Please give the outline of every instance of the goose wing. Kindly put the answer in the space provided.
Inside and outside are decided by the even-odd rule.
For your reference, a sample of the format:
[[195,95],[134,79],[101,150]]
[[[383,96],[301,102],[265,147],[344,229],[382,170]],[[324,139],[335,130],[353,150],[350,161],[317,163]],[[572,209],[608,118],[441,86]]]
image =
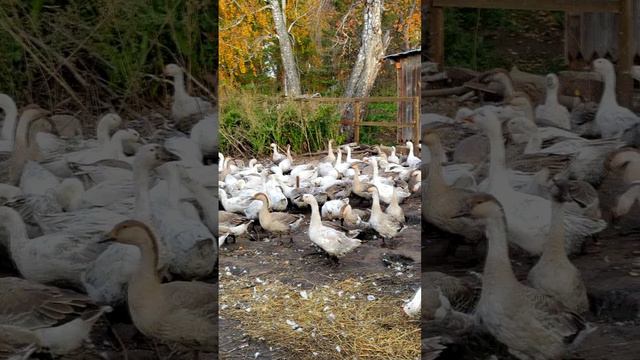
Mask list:
[[85,295],[79,294],[72,291],[44,285],[15,277],[0,278],[0,288],[3,295],[0,299],[0,323],[17,326],[29,329],[34,329],[52,326],[61,322],[71,316],[80,314],[82,310],[91,305],[90,299]]

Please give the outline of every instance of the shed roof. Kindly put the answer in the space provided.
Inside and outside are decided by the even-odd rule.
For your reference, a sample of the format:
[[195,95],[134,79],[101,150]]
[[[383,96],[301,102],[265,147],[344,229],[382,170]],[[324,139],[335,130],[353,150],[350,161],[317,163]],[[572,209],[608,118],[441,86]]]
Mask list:
[[415,55],[419,55],[421,52],[421,48],[415,48],[417,49],[412,49],[397,53],[393,54],[386,55],[381,59],[386,59],[394,61],[411,56]]

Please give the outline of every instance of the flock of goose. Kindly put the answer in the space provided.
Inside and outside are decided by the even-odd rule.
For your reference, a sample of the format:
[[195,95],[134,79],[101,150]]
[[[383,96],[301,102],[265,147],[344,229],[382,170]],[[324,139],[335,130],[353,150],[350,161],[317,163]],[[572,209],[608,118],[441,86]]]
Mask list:
[[[637,148],[640,117],[617,103],[615,92],[615,73],[613,65],[606,58],[593,61],[593,70],[602,76],[604,87],[601,102],[583,104],[570,112],[558,102],[559,78],[552,73],[546,77],[546,99],[534,109],[527,95],[515,91],[508,74],[496,72],[488,80],[502,83],[506,94],[502,105],[484,105],[474,110],[461,108],[453,119],[423,114],[423,143],[428,151],[424,158],[428,165],[422,208],[423,219],[430,225],[455,236],[451,254],[455,255],[455,246],[475,246],[486,241],[487,250],[479,295],[460,279],[438,272],[423,273],[423,318],[428,336],[423,342],[433,359],[447,347],[443,337],[429,337],[429,329],[446,328],[448,334],[460,334],[475,328],[489,333],[508,348],[510,353],[518,359],[559,359],[575,348],[594,328],[582,317],[590,308],[582,276],[568,256],[578,255],[589,245],[588,241],[608,226],[606,214],[615,220],[625,215],[640,197],[640,152]],[[619,174],[627,188],[622,190],[612,208],[602,210],[597,190],[608,174]],[[529,272],[526,283],[520,282],[513,273],[508,248],[539,258]]]
[[[253,158],[246,165],[240,160],[235,160],[220,154],[219,165],[219,198],[224,210],[219,212],[219,240],[221,245],[227,241],[249,233],[250,224],[255,223],[266,235],[281,240],[288,237],[291,243],[295,234],[304,233],[310,242],[316,245],[335,263],[358,247],[362,242],[380,238],[382,246],[394,246],[393,239],[405,229],[405,216],[400,203],[413,194],[419,196],[421,177],[418,167],[421,161],[414,153],[414,145],[407,141],[408,155],[401,158],[394,145],[387,156],[382,146],[375,146],[376,154],[357,159],[350,144],[339,146],[335,153],[330,139],[326,156],[318,160],[293,159],[289,145],[283,154],[276,144],[271,144],[272,156],[262,163]],[[310,212],[310,219],[307,227],[304,214]]]
[[[217,318],[216,285],[201,280],[214,276],[218,253],[215,222],[215,184],[217,165],[207,165],[203,160],[217,155],[217,117],[215,107],[206,101],[189,95],[184,87],[183,70],[173,63],[164,69],[165,75],[173,77],[174,89],[172,117],[177,121],[189,118],[195,123],[189,135],[167,127],[144,140],[136,130],[128,128],[117,113],[107,113],[98,120],[96,138],[84,138],[79,121],[68,115],[53,115],[35,105],[26,106],[20,113],[10,96],[0,94],[0,105],[4,112],[0,142],[3,159],[3,181],[0,185],[0,243],[3,264],[13,264],[18,276],[0,276],[0,358],[25,359],[35,352],[47,352],[59,357],[79,350],[88,339],[92,327],[101,316],[116,306],[127,306],[135,328],[147,337],[163,342],[180,345],[189,351],[217,352]],[[209,202],[202,194],[214,198]]]

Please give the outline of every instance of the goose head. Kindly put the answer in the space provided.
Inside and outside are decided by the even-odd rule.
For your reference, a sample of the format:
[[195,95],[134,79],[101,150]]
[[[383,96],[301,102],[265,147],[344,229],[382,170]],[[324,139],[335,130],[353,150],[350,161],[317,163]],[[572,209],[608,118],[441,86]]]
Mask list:
[[254,200],[260,201],[267,205],[268,208],[270,205],[270,201],[268,196],[264,193],[261,192],[256,194],[253,197]]
[[552,73],[547,75],[545,79],[546,81],[546,88],[549,90],[557,90],[559,87],[559,81],[558,76]]
[[502,217],[504,216],[502,205],[499,202],[494,196],[486,193],[475,193],[464,200],[462,205],[457,214],[453,216],[453,218],[466,217],[471,217],[483,219],[489,218]]
[[609,77],[616,73],[613,64],[608,60],[604,58],[600,58],[595,60],[594,59],[592,66],[594,71],[601,75],[604,79],[605,78]]
[[134,168],[139,167],[148,169],[152,169],[163,164],[167,162],[176,161],[181,160],[178,156],[170,152],[165,148],[158,144],[148,144],[140,147],[135,156],[134,163]]
[[478,125],[480,128],[488,134],[495,133],[501,134],[501,124],[495,113],[494,113],[488,109],[480,109],[473,114],[473,116],[465,118],[465,121]]
[[640,161],[640,153],[637,149],[633,148],[623,148],[609,154],[606,159],[604,163],[606,170],[613,171],[623,169],[630,163],[633,162]]
[[317,202],[317,201],[313,195],[309,194],[303,194],[302,197],[302,201],[307,204],[312,205],[312,204]]
[[121,117],[118,114],[114,113],[107,113],[101,117],[98,123],[98,127],[104,127],[109,129],[113,129],[117,128],[121,125],[122,121]]
[[166,76],[170,76],[174,77],[180,75],[182,72],[182,70],[178,65],[174,64],[167,64],[164,69],[164,73]]
[[157,245],[154,237],[149,227],[142,222],[135,220],[126,220],[115,225],[113,229],[107,234],[105,239],[101,242],[114,242],[141,247],[150,245],[157,251]]

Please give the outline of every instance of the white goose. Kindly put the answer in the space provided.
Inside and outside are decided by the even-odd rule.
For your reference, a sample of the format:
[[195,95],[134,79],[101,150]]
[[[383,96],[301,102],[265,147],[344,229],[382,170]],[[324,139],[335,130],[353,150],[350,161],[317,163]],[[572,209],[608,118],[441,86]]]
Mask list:
[[[211,103],[201,98],[190,96],[185,89],[184,76],[184,70],[175,64],[170,64],[165,66],[164,71],[165,75],[173,77],[174,93],[172,108],[172,116],[176,119],[183,119],[190,116],[210,113],[215,111]],[[210,138],[215,138],[212,133]]]
[[593,61],[593,69],[602,76],[604,83],[604,89],[599,107],[595,117],[595,121],[600,131],[601,136],[605,138],[619,136],[627,129],[640,122],[640,117],[628,109],[618,105],[616,98],[616,76],[613,64],[608,59],[600,58]]
[[566,107],[560,104],[558,101],[559,79],[555,74],[548,74],[546,77],[546,94],[545,103],[537,106],[535,110],[535,114],[536,120],[540,123],[545,123],[565,129],[569,130],[571,126],[570,118],[570,114]]
[[[376,158],[370,158],[370,162],[373,168],[373,175],[370,182],[373,185],[377,187],[380,200],[386,204],[390,204],[391,203],[395,185],[390,185],[381,179],[378,174],[378,166]],[[410,196],[410,192],[401,189],[400,191],[397,191],[398,202],[402,202],[406,198]]]
[[321,248],[331,256],[337,259],[344,256],[356,248],[361,245],[361,240],[347,236],[345,233],[330,227],[323,225],[315,196],[308,194],[302,196],[304,202],[310,205],[312,210],[308,233],[310,240]]
[[419,166],[421,162],[421,159],[415,156],[414,153],[414,149],[413,144],[411,141],[407,141],[406,144],[407,148],[409,149],[409,153],[407,157],[406,162],[407,166],[411,167],[415,167],[414,168]]
[[[551,217],[548,211],[550,207],[549,200],[540,197],[514,191],[509,182],[508,172],[505,166],[505,150],[502,135],[501,123],[491,110],[480,108],[470,120],[479,125],[488,137],[490,142],[490,169],[488,191],[498,199],[504,208],[507,219],[507,226],[510,241],[532,254],[536,255],[542,253],[551,221]],[[603,230],[606,226],[606,222],[596,219],[592,219],[575,214],[567,214],[565,219],[566,245],[568,253],[574,253],[580,249],[585,237]]]
[[0,152],[13,152],[15,140],[17,121],[18,115],[18,111],[15,103],[11,97],[5,94],[0,94],[0,107],[4,112],[4,118],[0,135]]

